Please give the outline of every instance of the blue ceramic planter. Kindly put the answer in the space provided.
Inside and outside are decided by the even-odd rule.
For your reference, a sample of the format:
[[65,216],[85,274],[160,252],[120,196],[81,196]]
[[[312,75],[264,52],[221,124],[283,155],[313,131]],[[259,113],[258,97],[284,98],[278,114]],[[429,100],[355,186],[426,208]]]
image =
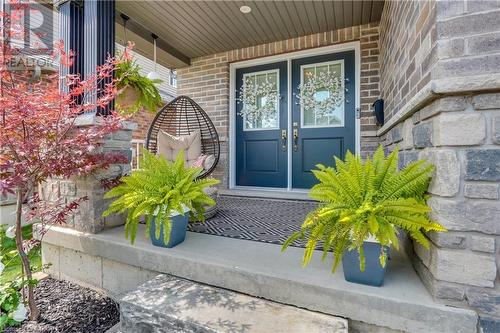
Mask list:
[[[379,243],[368,242],[364,242],[363,246],[365,258],[365,269],[362,273],[360,269],[359,254],[356,250],[347,251],[343,257],[342,262],[345,280],[351,282],[373,286],[381,286],[383,285],[387,264],[386,267],[381,267],[379,258],[380,254],[381,246]],[[389,251],[387,247],[385,251]]]
[[179,215],[181,214],[171,216],[171,220],[172,226],[170,234],[170,238],[168,243],[164,243],[164,228],[162,223],[160,231],[160,237],[156,240],[155,233],[155,219],[152,220],[150,231],[150,237],[153,245],[160,247],[171,248],[181,243],[185,240],[186,233],[189,220],[189,212],[187,212],[183,215]]

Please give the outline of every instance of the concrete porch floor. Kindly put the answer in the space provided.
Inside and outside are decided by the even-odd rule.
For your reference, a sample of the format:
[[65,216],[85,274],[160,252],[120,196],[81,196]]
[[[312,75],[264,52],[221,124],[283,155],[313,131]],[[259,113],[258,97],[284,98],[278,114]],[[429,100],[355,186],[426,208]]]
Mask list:
[[410,332],[476,332],[477,317],[476,312],[438,304],[431,297],[407,259],[402,254],[394,253],[389,264],[384,286],[379,288],[345,282],[341,266],[335,274],[330,273],[331,258],[328,262],[321,262],[319,250],[308,267],[301,268],[302,248],[290,248],[282,254],[279,245],[261,243],[188,232],[185,242],[172,249],[165,249],[152,246],[143,236],[143,227],[141,224],[134,247],[125,239],[123,227],[117,227],[98,234],[87,234],[60,227],[53,227],[43,238],[43,257],[45,263],[51,263],[50,273],[57,278],[75,280],[116,293],[126,291],[153,277],[158,272],[165,273],[263,298],[312,310],[343,317],[369,324]]

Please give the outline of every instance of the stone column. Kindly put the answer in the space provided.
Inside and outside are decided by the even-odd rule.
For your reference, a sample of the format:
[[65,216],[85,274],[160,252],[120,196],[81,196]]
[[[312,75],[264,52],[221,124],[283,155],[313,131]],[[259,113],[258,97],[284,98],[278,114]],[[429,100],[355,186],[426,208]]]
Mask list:
[[[83,177],[73,177],[70,179],[50,179],[41,186],[41,194],[45,200],[55,200],[60,197],[66,202],[70,202],[79,198],[87,197],[87,200],[83,201],[76,212],[67,220],[67,226],[79,231],[91,233],[98,233],[107,227],[111,227],[121,225],[125,223],[125,217],[119,214],[115,214],[106,218],[102,217],[102,213],[106,210],[110,201],[102,198],[107,190],[103,187],[102,180],[115,178],[130,173],[131,168],[130,163],[132,156],[132,131],[136,128],[136,124],[125,121],[121,129],[103,142],[102,151],[109,152],[119,153],[127,157],[127,164],[113,164],[107,169],[96,174]],[[91,115],[82,115],[78,122],[78,126],[91,126],[98,120],[99,116]]]
[[448,304],[474,308],[479,313],[482,327],[499,327],[500,317],[500,285],[499,281],[500,251],[500,93],[476,93],[463,96],[455,96],[438,99],[415,113],[409,118],[392,128],[385,136],[385,143],[391,150],[397,145],[402,149],[400,153],[400,167],[416,159],[424,159],[435,164],[436,170],[429,188],[430,197],[428,202],[432,209],[432,217],[450,231],[443,233],[432,233],[428,235],[431,242],[430,251],[414,242],[414,265],[433,296]]

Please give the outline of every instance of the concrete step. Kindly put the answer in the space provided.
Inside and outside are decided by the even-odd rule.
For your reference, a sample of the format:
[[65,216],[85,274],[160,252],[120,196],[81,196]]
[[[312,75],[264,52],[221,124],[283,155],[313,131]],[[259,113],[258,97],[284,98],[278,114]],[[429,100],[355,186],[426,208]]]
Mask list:
[[352,321],[412,333],[476,333],[478,317],[473,310],[458,308],[437,303],[428,292],[403,251],[392,253],[383,287],[374,287],[346,282],[341,265],[333,275],[330,270],[330,263],[321,260],[322,252],[316,250],[310,263],[305,269],[300,265],[304,249],[291,247],[283,254],[279,245],[188,232],[185,241],[171,250],[154,246],[144,236],[144,225],[139,225],[136,242],[133,246],[124,237],[123,227],[109,229],[97,234],[88,234],[61,227],[53,226],[43,239],[43,263],[52,263],[49,270],[55,278],[78,280],[117,295],[123,294],[136,289],[138,285],[153,278],[158,274],[163,273],[265,299],[331,315],[348,318]]
[[348,324],[346,319],[310,311],[214,287],[167,275],[161,274],[142,285],[137,289],[127,294],[120,300],[121,328],[121,333],[153,332],[214,333],[348,333]]

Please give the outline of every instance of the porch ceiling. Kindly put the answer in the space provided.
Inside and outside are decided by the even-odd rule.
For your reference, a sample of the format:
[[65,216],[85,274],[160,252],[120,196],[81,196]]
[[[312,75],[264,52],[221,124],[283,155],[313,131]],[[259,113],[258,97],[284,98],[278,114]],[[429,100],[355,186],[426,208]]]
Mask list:
[[[126,14],[132,20],[156,35],[168,45],[164,48],[177,58],[184,56],[189,58],[291,38],[326,31],[372,22],[380,20],[384,2],[379,0],[321,1],[217,1],[137,1],[117,0],[117,11]],[[253,9],[247,14],[240,13],[240,8],[243,4]],[[172,67],[180,67],[186,61],[170,61]]]

